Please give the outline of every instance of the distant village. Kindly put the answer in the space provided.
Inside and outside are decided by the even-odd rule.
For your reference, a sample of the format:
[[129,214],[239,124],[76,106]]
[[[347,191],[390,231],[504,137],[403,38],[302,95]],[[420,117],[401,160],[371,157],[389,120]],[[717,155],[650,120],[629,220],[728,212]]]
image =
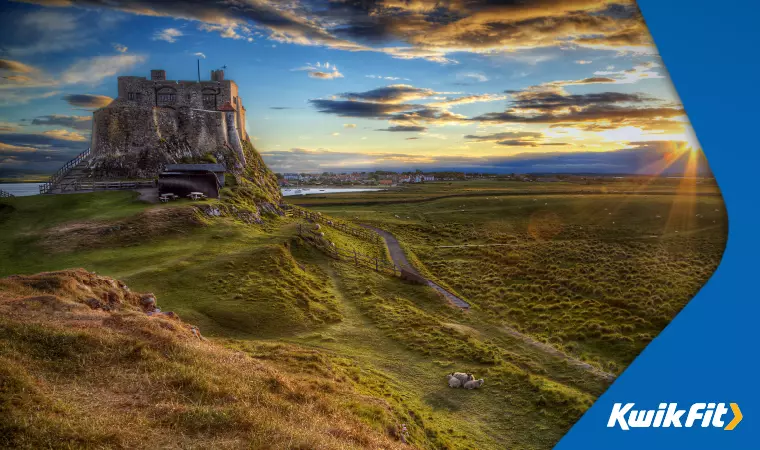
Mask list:
[[[569,175],[553,175],[545,176],[530,174],[504,174],[453,172],[423,172],[418,170],[414,172],[397,172],[383,171],[340,173],[331,172],[315,173],[276,173],[280,185],[284,187],[302,185],[358,185],[381,186],[394,186],[406,184],[433,182],[447,182],[481,179],[506,180],[528,182],[557,182],[564,181],[587,182],[590,178],[585,176]],[[590,177],[600,179],[603,177]]]
[[[433,172],[423,172],[419,170],[412,172],[402,172],[380,171],[341,173],[333,172],[313,173],[275,173],[281,187],[314,185],[315,186],[381,186],[386,187],[420,183],[437,182],[451,182],[473,180],[483,180],[548,183],[553,182],[565,182],[589,185],[626,182],[631,183],[649,183],[652,179],[657,178],[662,182],[668,179],[673,183],[677,182],[682,178],[663,175],[599,174],[525,174],[513,173],[503,174],[468,172],[443,171]],[[714,178],[708,176],[697,178],[696,183],[714,182]]]

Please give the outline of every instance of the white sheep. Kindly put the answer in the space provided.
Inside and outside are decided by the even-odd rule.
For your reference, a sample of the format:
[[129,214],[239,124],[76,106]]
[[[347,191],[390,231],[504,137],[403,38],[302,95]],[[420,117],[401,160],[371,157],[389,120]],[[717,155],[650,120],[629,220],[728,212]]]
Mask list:
[[448,383],[450,388],[456,388],[461,387],[462,384],[460,380],[452,375],[453,374],[448,374],[447,377]]
[[469,381],[473,380],[475,378],[471,375],[473,374],[466,373],[457,372],[450,374],[454,377],[458,379],[461,383],[463,385]]
[[484,383],[484,379],[480,379],[478,380],[472,380],[465,383],[464,386],[465,389],[476,389],[481,387]]

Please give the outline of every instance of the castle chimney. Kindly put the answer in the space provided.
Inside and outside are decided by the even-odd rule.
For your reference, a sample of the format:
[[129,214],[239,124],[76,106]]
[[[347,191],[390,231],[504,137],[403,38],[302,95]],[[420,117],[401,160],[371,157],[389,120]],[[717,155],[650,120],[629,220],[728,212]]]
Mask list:
[[165,81],[166,79],[166,71],[164,70],[151,70],[151,80],[154,81]]

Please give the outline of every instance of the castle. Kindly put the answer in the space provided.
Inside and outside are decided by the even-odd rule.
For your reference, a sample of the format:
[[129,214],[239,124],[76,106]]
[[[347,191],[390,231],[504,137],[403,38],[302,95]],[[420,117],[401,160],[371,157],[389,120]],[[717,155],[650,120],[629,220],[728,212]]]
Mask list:
[[225,80],[223,69],[211,71],[211,81],[167,81],[165,70],[151,70],[151,77],[118,76],[118,97],[109,105],[94,112],[91,148],[90,167],[96,177],[151,178],[156,176],[164,165],[186,162],[194,163],[211,160],[225,165],[229,171],[239,170],[246,165],[242,143],[250,142],[246,129],[246,111],[234,80]]
[[166,70],[151,70],[150,81],[144,77],[132,76],[118,76],[118,101],[124,101],[148,107],[161,107],[177,109],[187,108],[196,110],[217,111],[226,104],[230,104],[236,113],[236,124],[241,140],[247,140],[245,118],[246,110],[238,93],[238,85],[232,80],[225,80],[224,70],[212,70],[210,81],[178,81],[166,80]]

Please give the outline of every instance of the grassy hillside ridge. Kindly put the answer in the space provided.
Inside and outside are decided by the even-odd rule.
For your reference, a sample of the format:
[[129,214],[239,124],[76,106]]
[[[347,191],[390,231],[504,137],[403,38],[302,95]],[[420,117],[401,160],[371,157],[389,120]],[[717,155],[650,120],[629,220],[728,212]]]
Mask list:
[[489,316],[609,371],[619,373],[695,294],[719,264],[727,237],[727,220],[722,200],[719,196],[666,195],[593,195],[535,196],[485,196],[440,199],[420,204],[370,205],[348,205],[317,208],[324,213],[373,224],[393,232],[399,239],[410,257],[427,275],[460,293],[477,309],[487,312]]
[[[352,205],[318,208],[322,213],[348,222],[373,224],[396,234],[414,264],[422,266],[428,276],[452,288],[474,305],[469,312],[452,307],[432,289],[330,257],[298,237],[298,218],[275,215],[259,225],[229,214],[217,218],[194,206],[219,207],[219,202],[146,205],[124,191],[0,200],[0,276],[62,270],[77,266],[123,281],[136,292],[155,292],[161,308],[177,312],[183,321],[197,325],[211,343],[178,334],[179,348],[164,352],[166,329],[159,324],[176,322],[125,310],[110,313],[116,322],[85,306],[69,311],[56,301],[10,310],[25,315],[4,323],[0,357],[23,370],[1,375],[20,390],[25,405],[52,404],[68,415],[41,413],[39,425],[19,433],[31,448],[62,437],[73,446],[113,447],[138,442],[139,426],[114,433],[102,417],[120,418],[134,408],[144,409],[135,420],[149,425],[145,442],[184,432],[180,446],[233,447],[244,438],[255,448],[283,447],[290,436],[304,448],[389,448],[398,443],[397,424],[408,424],[411,447],[437,449],[551,448],[610,383],[599,373],[516,337],[505,325],[519,330],[602,369],[617,372],[709,276],[725,245],[725,214],[718,196],[524,195],[490,195],[448,198],[412,204]],[[385,247],[322,225],[325,238],[343,247],[387,258]],[[290,422],[273,428],[250,416],[259,409],[251,398],[266,393],[279,414]],[[455,370],[470,371],[487,382],[476,392],[448,388],[444,375]],[[317,408],[317,424],[299,428],[304,419],[290,408]],[[71,362],[52,369],[44,348],[57,348]],[[13,299],[50,296],[36,289],[12,287]],[[330,413],[347,426],[335,432],[321,422]],[[129,355],[134,347],[148,347],[149,362]],[[61,432],[60,417],[72,417],[70,428]],[[29,337],[39,335],[46,345],[28,344]],[[76,344],[55,344],[59,333]],[[255,367],[267,374],[260,392],[260,382]],[[56,240],[63,242],[54,252],[49,245]],[[35,324],[33,315],[50,318]]]
[[[279,369],[269,361],[292,357],[320,359],[319,353],[288,348],[285,352],[268,351],[265,358],[256,358],[197,339],[180,320],[146,316],[139,308],[139,296],[113,280],[80,270],[0,279],[0,387],[0,437],[2,447],[33,448],[52,446],[153,448],[158,447],[207,448],[397,448],[398,442],[392,435],[396,422],[384,400],[363,396],[339,373],[322,364],[315,371],[289,364]],[[110,310],[92,309],[84,303],[89,297],[110,303]],[[373,411],[369,417],[361,411]]]

